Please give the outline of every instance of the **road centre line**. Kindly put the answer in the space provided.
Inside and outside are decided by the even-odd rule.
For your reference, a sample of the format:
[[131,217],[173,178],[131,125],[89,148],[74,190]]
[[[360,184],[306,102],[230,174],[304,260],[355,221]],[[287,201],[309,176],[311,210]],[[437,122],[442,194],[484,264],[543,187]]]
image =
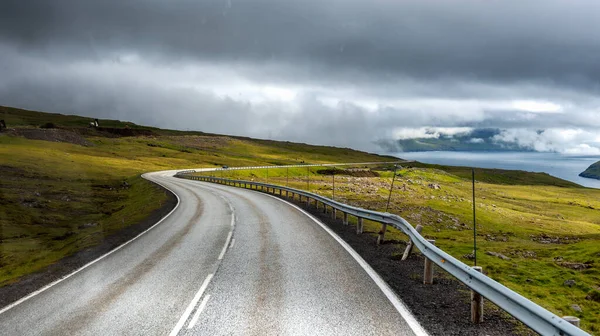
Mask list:
[[220,254],[218,258],[218,260],[222,260],[231,240],[233,231],[230,231],[227,237],[226,241]]
[[176,336],[179,332],[187,320],[189,316],[200,299],[202,295],[208,286],[214,274],[209,274],[196,294],[173,329],[169,335],[170,336]]
[[189,324],[187,328],[188,329],[192,329],[196,324],[202,312],[206,306],[211,296],[209,295],[211,294],[207,294],[204,298],[200,304],[200,305]]

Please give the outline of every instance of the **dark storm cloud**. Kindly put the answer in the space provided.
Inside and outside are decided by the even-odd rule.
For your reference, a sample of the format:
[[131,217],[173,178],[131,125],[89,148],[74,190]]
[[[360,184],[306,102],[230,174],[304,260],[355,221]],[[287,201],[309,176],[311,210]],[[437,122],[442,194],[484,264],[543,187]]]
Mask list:
[[[490,128],[515,131],[501,133],[504,140],[525,137],[527,144],[538,141],[559,142],[564,134],[565,147],[595,142],[593,134],[599,128],[600,56],[600,3],[593,1],[568,2],[556,0],[508,1],[461,0],[457,1],[259,0],[190,1],[122,0],[88,1],[53,0],[0,1],[0,104],[57,112],[122,119],[159,126],[320,143],[371,149],[375,142],[409,134],[422,134],[424,127],[461,128]],[[548,102],[558,105],[557,111],[533,111],[510,103],[521,100]],[[578,136],[557,131],[540,140],[534,130],[568,128],[581,130]],[[544,145],[538,148],[562,148]]]
[[600,67],[596,57],[600,54],[599,19],[600,3],[593,1],[575,4],[558,0],[514,1],[478,1],[472,0],[450,1],[317,1],[313,0],[277,1],[254,0],[250,1],[121,1],[16,0],[4,1],[0,8],[0,37],[26,51],[39,52],[49,57],[105,57],[113,51],[134,50],[160,62],[199,60],[211,62],[253,64],[282,64],[282,67],[257,67],[256,77],[266,75],[287,82],[293,74],[306,81],[359,78],[383,81],[400,76],[419,78],[459,77],[481,81],[544,81],[551,85],[572,85],[595,91],[599,89]]

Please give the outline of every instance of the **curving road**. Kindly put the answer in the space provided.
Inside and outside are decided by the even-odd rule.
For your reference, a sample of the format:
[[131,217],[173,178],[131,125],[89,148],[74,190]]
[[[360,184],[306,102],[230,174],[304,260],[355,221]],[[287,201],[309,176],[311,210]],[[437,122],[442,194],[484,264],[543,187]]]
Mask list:
[[424,331],[399,300],[368,266],[318,222],[298,208],[269,195],[243,189],[173,178],[173,171],[144,174],[146,178],[161,184],[173,191],[181,201],[172,213],[140,236],[64,279],[26,299],[0,310],[0,335],[222,335],[304,335],[426,335]]

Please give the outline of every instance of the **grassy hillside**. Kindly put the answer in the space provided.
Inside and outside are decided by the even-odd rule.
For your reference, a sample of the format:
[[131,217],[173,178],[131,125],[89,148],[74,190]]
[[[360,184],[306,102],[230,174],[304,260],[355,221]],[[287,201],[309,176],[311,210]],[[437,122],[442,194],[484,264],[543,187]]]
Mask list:
[[[477,218],[478,222],[478,263],[488,275],[559,315],[575,315],[581,318],[583,327],[594,334],[600,332],[600,218],[600,190],[582,187],[545,174],[487,169],[476,169]],[[414,225],[424,225],[424,236],[436,240],[436,245],[468,264],[472,264],[473,236],[471,170],[460,167],[434,166],[415,163],[406,165],[398,172],[389,212],[401,215]],[[383,166],[371,173],[339,170],[335,178],[335,199],[354,205],[381,211],[385,210],[392,174],[388,167]],[[307,179],[307,168],[288,169],[281,168],[268,170],[268,182],[313,191],[328,197],[334,197],[332,169],[312,168]],[[224,176],[267,182],[266,170],[247,170],[243,171],[223,171]],[[385,237],[392,241],[405,241],[408,237],[393,228]],[[366,223],[367,231],[374,235],[381,228],[378,223]],[[576,311],[572,305],[578,305],[582,312]],[[404,250],[400,246],[398,254]]]
[[579,176],[589,178],[600,179],[600,161],[597,162],[591,165],[583,172],[579,174]]
[[88,128],[91,118],[53,114],[0,107],[0,118],[6,121],[8,129],[0,132],[0,223],[0,286],[13,282],[22,276],[39,270],[75,252],[98,244],[121,229],[139,221],[163,204],[166,198],[164,192],[141,178],[141,173],[150,171],[196,167],[235,166],[298,163],[329,163],[353,161],[389,161],[391,158],[348,149],[283,142],[205,134],[200,132],[181,132],[141,126],[132,123],[113,120],[100,120],[100,129]]
[[[0,134],[0,286],[14,282],[24,275],[40,270],[68,255],[99,243],[145,217],[166,201],[164,192],[138,176],[143,172],[178,168],[315,163],[390,161],[394,158],[341,148],[217,135],[198,132],[184,132],[158,129],[115,120],[100,120],[100,129],[87,127],[91,118],[51,114],[0,107],[0,119],[6,120],[9,128]],[[490,276],[558,314],[580,316],[585,329],[596,334],[600,328],[600,191],[582,187],[546,174],[488,169],[477,169],[478,261]],[[399,171],[390,211],[402,215],[414,225],[423,224],[425,237],[436,239],[437,245],[468,264],[472,263],[471,171],[467,168],[411,163]],[[388,167],[382,165],[374,172],[343,172],[335,177],[335,199],[375,210],[384,210],[392,174]],[[266,181],[307,189],[333,197],[331,171],[318,168],[275,169],[219,172],[225,176]],[[385,237],[390,240],[406,240],[402,233],[392,230]],[[367,230],[374,234],[379,228],[375,223],[365,223]],[[485,252],[500,253],[508,259],[490,255]],[[581,312],[573,310],[573,304],[579,305]]]

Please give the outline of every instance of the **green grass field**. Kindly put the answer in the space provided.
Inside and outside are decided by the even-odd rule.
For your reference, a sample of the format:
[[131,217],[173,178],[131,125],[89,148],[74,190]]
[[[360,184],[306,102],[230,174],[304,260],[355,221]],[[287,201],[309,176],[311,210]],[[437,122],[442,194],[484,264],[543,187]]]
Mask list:
[[[211,135],[198,132],[180,132],[146,127],[119,121],[100,120],[100,125],[117,129],[141,130],[136,136],[126,136],[87,127],[91,118],[53,114],[0,107],[0,118],[5,120],[9,129],[0,133],[0,234],[0,286],[14,282],[24,275],[38,271],[62,258],[82,249],[99,244],[107,236],[118,233],[119,229],[138,222],[160,206],[166,199],[164,192],[140,177],[141,173],[160,170],[205,167],[264,165],[306,162],[317,163],[345,162],[349,160],[368,161],[389,161],[391,158],[347,149],[272,141]],[[52,122],[54,129],[38,128]]]
[[[600,196],[600,190],[581,187],[545,174],[487,169],[476,169],[478,262],[489,276],[561,316],[574,315],[582,318],[582,327],[593,334],[600,330]],[[466,168],[435,166],[416,163],[407,165],[398,172],[389,212],[401,215],[414,225],[424,225],[423,236],[435,240],[438,246],[464,262],[472,266],[473,236],[471,170]],[[347,175],[341,170],[335,177],[335,196],[333,192],[334,176],[322,174],[325,168],[268,169],[268,179],[266,170],[223,171],[214,175],[273,183],[311,191],[350,204],[381,211],[385,209],[393,172],[382,166],[374,170],[380,177],[359,177]],[[386,235],[386,240],[407,240],[406,236],[397,230],[391,228]],[[374,235],[381,227],[376,223],[365,223],[365,230]],[[486,252],[500,253],[508,259],[487,254]],[[574,303],[583,311],[578,312],[571,308]],[[568,286],[564,284],[568,280],[574,280],[575,284]]]

